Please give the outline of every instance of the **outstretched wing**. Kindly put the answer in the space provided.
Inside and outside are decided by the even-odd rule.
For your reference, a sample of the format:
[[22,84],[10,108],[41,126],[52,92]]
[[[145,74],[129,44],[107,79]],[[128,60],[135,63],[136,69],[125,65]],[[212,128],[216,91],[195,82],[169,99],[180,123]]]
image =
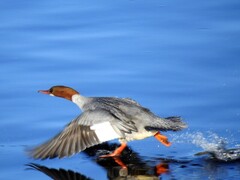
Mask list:
[[61,158],[66,156],[70,156],[83,150],[87,148],[101,143],[107,141],[121,137],[115,130],[111,124],[114,120],[114,117],[106,111],[102,110],[93,110],[95,111],[88,110],[83,113],[74,120],[67,125],[64,130],[48,141],[41,145],[31,150],[30,153],[31,156],[36,159],[41,159],[54,158],[56,157]]

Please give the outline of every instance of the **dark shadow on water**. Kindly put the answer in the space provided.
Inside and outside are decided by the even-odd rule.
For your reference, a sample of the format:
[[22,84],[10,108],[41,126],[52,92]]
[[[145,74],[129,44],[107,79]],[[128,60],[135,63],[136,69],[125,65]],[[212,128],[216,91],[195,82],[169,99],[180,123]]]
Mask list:
[[[161,179],[162,176],[174,179],[193,177],[210,178],[224,177],[225,174],[229,174],[229,172],[235,168],[238,172],[240,169],[236,169],[240,164],[239,160],[232,162],[227,162],[219,161],[212,158],[214,157],[209,158],[205,156],[188,158],[177,159],[173,158],[154,157],[145,157],[141,156],[132,150],[128,147],[125,149],[120,157],[115,159],[111,158],[100,158],[99,156],[106,154],[115,149],[119,144],[111,144],[106,143],[89,148],[83,152],[91,159],[106,170],[107,175],[108,179],[139,179],[137,178],[146,179]],[[33,169],[41,172],[48,176],[52,179],[59,180],[85,180],[90,179],[88,175],[84,175],[79,172],[75,172],[71,170],[67,169],[55,169],[37,164],[31,163],[26,165],[29,167],[26,169]],[[123,168],[123,164],[128,168]],[[190,174],[194,172],[194,175]]]
[[[121,156],[117,158],[100,158],[99,156],[107,154],[115,149],[115,148],[120,145],[116,144],[112,144],[105,143],[89,148],[82,152],[87,155],[93,160],[100,166],[106,169],[107,175],[109,179],[114,179],[135,177],[141,176],[141,178],[156,179],[160,179],[158,178],[161,174],[168,173],[169,169],[168,164],[159,159],[159,164],[152,163],[148,163],[144,162],[144,159],[134,152],[128,147],[123,151]],[[60,180],[76,180],[80,180],[91,179],[86,176],[81,174],[81,173],[70,170],[59,168],[61,169],[55,169],[33,163],[29,163],[27,169],[33,169],[41,172],[53,179]],[[125,168],[120,166],[123,164],[127,167]]]

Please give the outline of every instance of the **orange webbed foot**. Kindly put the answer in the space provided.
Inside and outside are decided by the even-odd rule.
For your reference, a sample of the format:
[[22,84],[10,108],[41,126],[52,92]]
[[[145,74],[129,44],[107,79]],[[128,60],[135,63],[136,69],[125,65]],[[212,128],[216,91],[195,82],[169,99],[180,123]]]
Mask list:
[[161,134],[160,133],[160,132],[157,133],[153,136],[158,140],[164,145],[168,147],[171,146],[171,143],[169,142],[167,137]]
[[116,157],[120,156],[123,150],[126,148],[127,144],[126,143],[122,143],[120,147],[119,147],[112,153],[105,155],[100,156],[100,158]]
[[122,151],[126,148],[127,144],[126,143],[122,143],[120,147],[119,147],[112,153],[105,155],[98,156],[101,158],[109,158],[109,157],[113,158],[115,162],[123,168],[124,168],[124,169],[128,167],[123,163],[119,157],[120,156]]

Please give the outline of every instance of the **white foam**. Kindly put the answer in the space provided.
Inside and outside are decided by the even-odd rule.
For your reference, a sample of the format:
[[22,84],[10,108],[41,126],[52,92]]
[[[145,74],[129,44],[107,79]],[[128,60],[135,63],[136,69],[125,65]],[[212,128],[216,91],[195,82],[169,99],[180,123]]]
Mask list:
[[190,132],[192,133],[187,132],[187,133],[178,134],[174,134],[172,142],[186,143],[190,143],[202,148],[205,153],[210,155],[210,158],[218,159],[218,160],[227,162],[228,161],[232,161],[240,159],[240,149],[235,144],[235,148],[228,149],[227,146],[230,140],[225,138],[221,137],[215,133],[211,132],[201,133],[203,132]]
[[[187,132],[185,133],[174,135],[173,136],[172,142],[185,143],[190,143],[202,148],[203,150],[208,151],[216,151],[219,149],[224,149],[227,143],[227,141],[225,138],[221,137],[216,134],[212,132],[209,132],[203,134],[202,132]],[[203,135],[205,134],[205,136]]]

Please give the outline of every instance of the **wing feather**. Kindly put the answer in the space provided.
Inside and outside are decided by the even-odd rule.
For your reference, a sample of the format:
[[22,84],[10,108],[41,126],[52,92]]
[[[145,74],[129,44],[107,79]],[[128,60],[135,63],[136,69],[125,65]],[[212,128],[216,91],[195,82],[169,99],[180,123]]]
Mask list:
[[[132,129],[132,125],[128,125],[121,121],[115,117],[109,112],[105,110],[101,109],[97,109],[91,110],[86,111],[79,116],[65,127],[62,132],[61,132],[54,137],[48,141],[37,147],[31,150],[30,149],[30,154],[33,158],[38,159],[57,158],[55,157],[61,158],[66,156],[70,156],[74,154],[84,150],[89,147],[102,143],[104,141],[113,140],[111,139],[119,138],[122,134],[121,129],[125,132],[131,133]],[[99,139],[98,134],[101,129],[96,131],[97,130],[90,127],[99,123],[103,123],[108,121],[110,125],[116,133],[112,136],[110,136],[103,140]],[[116,132],[116,127],[120,130]]]
[[[70,156],[83,150],[87,148],[88,147],[101,143],[97,138],[94,131],[89,128],[91,127],[87,126],[83,126],[81,125],[75,120],[70,123],[65,129],[53,138],[45,143],[37,147],[30,151],[30,155],[35,158],[38,159],[54,158],[57,157],[61,158],[66,156]],[[90,136],[93,136],[94,138],[89,139]]]

